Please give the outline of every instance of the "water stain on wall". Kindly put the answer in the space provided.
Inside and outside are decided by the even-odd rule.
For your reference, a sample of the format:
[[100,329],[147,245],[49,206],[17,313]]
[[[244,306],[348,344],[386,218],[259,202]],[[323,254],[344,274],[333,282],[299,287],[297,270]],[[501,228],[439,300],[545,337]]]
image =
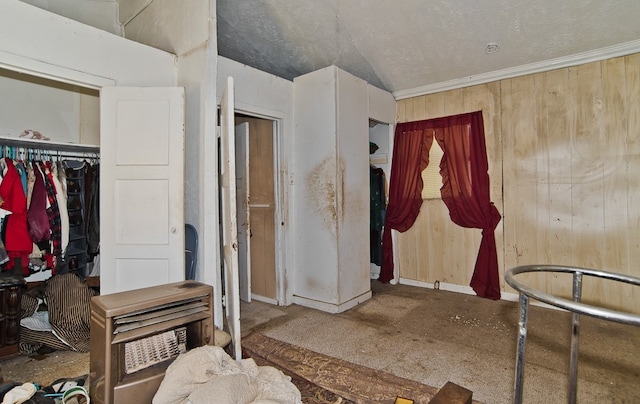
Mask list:
[[318,163],[305,178],[306,198],[309,202],[311,210],[321,217],[323,227],[335,235],[337,230],[337,220],[338,216],[337,207],[337,193],[339,184],[336,184],[336,160],[335,156],[328,156]]

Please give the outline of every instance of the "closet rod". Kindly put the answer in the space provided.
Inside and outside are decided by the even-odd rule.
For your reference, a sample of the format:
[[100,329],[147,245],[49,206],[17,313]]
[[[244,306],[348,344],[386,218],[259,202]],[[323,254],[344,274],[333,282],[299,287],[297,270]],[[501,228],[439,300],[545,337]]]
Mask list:
[[11,146],[31,149],[35,149],[66,152],[89,153],[93,153],[97,154],[101,151],[99,146],[67,143],[54,142],[39,140],[22,139],[12,138],[0,137],[0,146]]
[[[23,159],[28,160],[32,159],[41,160],[55,160],[66,159],[95,160],[99,160],[99,155],[90,153],[82,152],[64,152],[53,151],[49,152],[44,152],[40,154],[32,154],[18,155],[11,158]],[[4,154],[0,157],[12,157]]]

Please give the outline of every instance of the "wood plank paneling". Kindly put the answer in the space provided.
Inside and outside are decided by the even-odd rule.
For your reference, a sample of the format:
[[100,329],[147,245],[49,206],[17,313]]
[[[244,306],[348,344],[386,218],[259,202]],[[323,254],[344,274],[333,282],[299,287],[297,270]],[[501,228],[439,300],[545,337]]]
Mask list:
[[[548,177],[549,167],[549,138],[546,130],[548,117],[547,113],[548,94],[546,90],[548,78],[546,74],[537,74],[532,76],[535,91],[532,95],[534,108],[534,121],[536,137],[535,162],[534,161],[535,172],[532,178],[535,183],[536,205],[535,226],[538,230],[534,235],[536,239],[536,255],[535,262],[550,262],[549,247],[549,218],[551,195],[549,187],[550,182]],[[544,277],[540,277],[541,282],[545,281]]]
[[[601,63],[591,63],[569,69],[569,86],[574,110],[571,134],[572,165],[571,178],[572,241],[573,265],[602,269],[603,262],[604,200],[603,173],[603,127]],[[583,295],[586,300],[602,294],[601,286],[603,282],[589,278],[583,281]]]
[[[640,174],[640,126],[640,53],[624,58],[627,89],[627,99],[626,103],[627,109],[627,133],[625,161],[627,165],[627,211],[628,221],[626,229],[627,236],[626,241],[629,247],[629,256],[628,260],[629,266],[627,270],[629,275],[640,276]],[[621,294],[627,303],[626,307],[633,308],[633,312],[637,312],[640,305],[640,288],[625,287]]]
[[[541,264],[572,265],[640,276],[640,128],[640,54],[627,56],[465,88],[398,101],[398,117],[400,122],[433,118],[479,110],[483,110],[492,198],[504,216],[496,231],[501,275],[509,268],[520,265]],[[478,230],[461,228],[451,223],[446,206],[439,200],[426,200],[413,228],[398,237],[400,277],[425,282],[441,281],[466,286],[470,279],[481,236]],[[599,305],[637,312],[640,302],[640,292],[637,287],[585,277],[583,295],[586,300]],[[570,297],[571,293],[571,277],[555,274],[539,274],[521,278],[529,285],[558,296]],[[513,292],[503,281],[502,290]]]
[[[548,158],[547,163],[547,171],[542,179],[549,185],[548,226],[546,230],[539,227],[536,231],[547,238],[548,248],[548,260],[538,262],[549,263],[556,263],[560,265],[572,265],[572,246],[571,179],[571,170],[570,125],[569,118],[571,114],[568,90],[569,86],[569,79],[568,68],[545,73],[546,79],[546,109],[542,111],[546,118],[546,125],[541,132],[546,138]],[[558,296],[567,297],[572,297],[571,281],[557,275],[547,275],[546,280],[546,290]]]
[[[537,122],[536,94],[538,90],[536,83],[537,74],[504,81],[502,89],[502,115],[504,139],[503,159],[504,193],[509,194],[510,198],[504,198],[505,254],[505,261],[509,267],[537,262],[538,240],[535,232],[530,231],[538,222],[538,212],[534,207],[538,202],[538,184],[536,180],[537,166],[538,129]],[[532,287],[540,288],[541,276],[527,275],[523,277]]]
[[[630,266],[628,261],[629,249],[627,225],[629,221],[627,207],[627,190],[628,174],[626,164],[627,123],[625,118],[628,113],[626,105],[627,91],[627,85],[624,59],[614,59],[601,62],[602,74],[603,128],[602,141],[603,185],[604,240],[601,247],[603,251],[602,260],[602,269],[607,271],[627,273]],[[603,286],[602,296],[597,295],[599,303],[612,305],[616,307],[623,307],[626,299],[622,296],[623,284],[618,282],[600,282]],[[619,134],[619,136],[606,136],[611,133]]]

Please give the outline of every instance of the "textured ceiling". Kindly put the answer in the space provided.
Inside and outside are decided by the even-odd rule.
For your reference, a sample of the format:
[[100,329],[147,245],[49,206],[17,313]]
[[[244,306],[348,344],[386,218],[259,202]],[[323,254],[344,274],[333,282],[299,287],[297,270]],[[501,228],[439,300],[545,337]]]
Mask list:
[[[606,48],[624,49],[617,54],[640,51],[640,0],[329,0],[217,0],[218,53],[222,56],[290,80],[297,76],[334,64],[380,88],[393,92],[396,96],[410,94],[411,90],[482,77],[506,70],[535,65],[554,66],[560,60],[570,60],[572,56]],[[34,5],[120,35],[123,27],[140,12],[152,4],[170,13],[178,0],[22,0]],[[487,43],[498,43],[499,52],[491,54],[484,53]],[[208,4],[208,0],[189,0],[193,4]]]
[[[220,55],[287,79],[334,64],[380,88],[395,92],[541,62],[634,41],[640,40],[640,0],[461,0],[457,1],[439,0],[217,0],[218,36],[218,51]],[[499,51],[493,54],[484,53],[487,43],[498,43]]]

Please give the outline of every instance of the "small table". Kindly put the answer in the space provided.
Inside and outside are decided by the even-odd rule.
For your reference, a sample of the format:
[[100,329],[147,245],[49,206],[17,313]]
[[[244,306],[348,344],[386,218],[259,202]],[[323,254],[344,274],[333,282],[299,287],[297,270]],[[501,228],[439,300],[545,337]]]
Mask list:
[[0,359],[4,359],[10,357],[20,354],[19,346],[20,332],[21,308],[21,299],[22,289],[26,283],[25,279],[21,276],[14,275],[4,276],[0,276]]

